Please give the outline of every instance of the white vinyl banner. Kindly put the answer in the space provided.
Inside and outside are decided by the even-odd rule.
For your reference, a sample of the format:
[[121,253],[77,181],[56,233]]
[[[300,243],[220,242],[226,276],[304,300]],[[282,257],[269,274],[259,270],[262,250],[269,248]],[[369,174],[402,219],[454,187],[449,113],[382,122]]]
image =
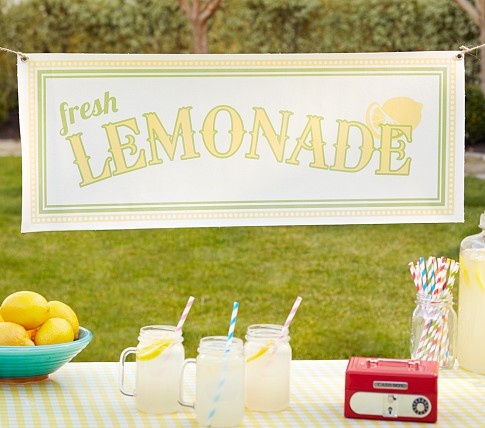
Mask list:
[[463,222],[464,138],[464,61],[459,51],[360,54],[194,55],[29,54],[18,62],[19,97],[23,171],[23,199],[22,232],[61,230],[229,226],[444,222]]

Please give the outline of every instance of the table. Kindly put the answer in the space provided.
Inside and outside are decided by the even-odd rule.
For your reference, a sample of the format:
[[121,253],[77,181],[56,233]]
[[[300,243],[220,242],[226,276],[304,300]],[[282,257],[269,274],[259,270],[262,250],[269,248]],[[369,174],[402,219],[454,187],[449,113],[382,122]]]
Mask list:
[[[47,380],[36,383],[12,385],[0,384],[0,427],[7,427],[162,427],[197,427],[192,410],[183,408],[179,413],[169,415],[149,415],[138,412],[135,407],[134,398],[122,395],[119,391],[119,364],[114,362],[98,362],[94,363],[72,362],[50,375]],[[355,427],[424,427],[428,426],[451,427],[485,427],[485,376],[474,374],[459,368],[440,371],[438,384],[439,392],[439,404],[438,422],[434,425],[407,422],[346,419],[343,414],[346,360],[316,361],[292,361],[291,380],[292,384],[290,408],[282,412],[269,414],[246,411],[242,427]],[[135,363],[127,363],[132,371]]]

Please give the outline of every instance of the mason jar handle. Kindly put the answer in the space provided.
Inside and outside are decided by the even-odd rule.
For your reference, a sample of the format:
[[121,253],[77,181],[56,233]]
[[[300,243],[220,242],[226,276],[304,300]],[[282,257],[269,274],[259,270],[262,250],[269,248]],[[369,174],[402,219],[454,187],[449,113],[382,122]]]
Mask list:
[[131,354],[136,353],[137,348],[135,347],[131,347],[124,349],[120,355],[120,364],[119,389],[121,393],[127,396],[132,396],[136,395],[134,389],[130,391],[126,390],[125,387],[124,383],[125,375],[125,364],[127,356]]
[[188,364],[196,364],[196,359],[194,358],[190,358],[185,360],[182,366],[181,374],[180,377],[179,398],[178,400],[179,404],[185,407],[195,408],[195,402],[190,403],[184,400],[184,376],[185,370]]

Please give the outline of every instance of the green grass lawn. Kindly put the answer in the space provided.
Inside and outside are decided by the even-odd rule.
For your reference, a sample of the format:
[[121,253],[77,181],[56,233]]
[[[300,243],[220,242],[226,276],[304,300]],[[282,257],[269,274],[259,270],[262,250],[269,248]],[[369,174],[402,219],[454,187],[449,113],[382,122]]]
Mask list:
[[354,355],[401,358],[409,358],[410,319],[414,306],[414,286],[406,264],[423,256],[445,256],[457,259],[461,239],[478,232],[479,217],[485,208],[485,182],[469,176],[465,182],[465,224],[365,225],[331,226],[256,227],[60,232],[20,234],[21,210],[21,157],[0,157],[0,302],[6,295],[19,290],[32,290],[43,294],[49,300],[63,300],[77,312],[81,324],[93,332],[93,341],[75,360],[80,361],[116,361],[124,347],[136,345],[139,327],[150,324],[176,324],[189,296],[193,295],[196,299],[184,328],[186,355],[194,358],[199,338],[209,335],[226,335],[234,300],[240,304],[235,336],[243,337],[248,325],[256,323],[283,323],[296,297],[300,295],[304,299],[291,327],[291,342],[295,359],[342,359]]

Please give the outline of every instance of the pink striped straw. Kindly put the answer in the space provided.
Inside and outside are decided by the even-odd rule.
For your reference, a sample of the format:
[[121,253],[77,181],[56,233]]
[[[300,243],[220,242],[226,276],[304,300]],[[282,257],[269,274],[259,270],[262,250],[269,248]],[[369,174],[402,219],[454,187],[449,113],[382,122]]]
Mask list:
[[417,292],[421,291],[420,290],[420,282],[417,274],[416,269],[413,262],[409,262],[411,263],[408,263],[408,266],[414,282]]
[[292,322],[295,315],[302,300],[303,299],[299,296],[298,296],[294,303],[292,308],[283,326],[279,338],[278,336],[278,340],[281,340],[287,332],[291,323]]
[[192,296],[190,296],[185,307],[180,319],[176,327],[175,332],[177,333],[181,331],[184,323],[192,306],[193,302],[195,298]]
[[449,263],[445,257],[442,257],[438,259],[438,271],[436,277],[437,287],[435,291],[436,293],[434,294],[441,294],[444,290],[446,286],[446,279],[447,271]]

